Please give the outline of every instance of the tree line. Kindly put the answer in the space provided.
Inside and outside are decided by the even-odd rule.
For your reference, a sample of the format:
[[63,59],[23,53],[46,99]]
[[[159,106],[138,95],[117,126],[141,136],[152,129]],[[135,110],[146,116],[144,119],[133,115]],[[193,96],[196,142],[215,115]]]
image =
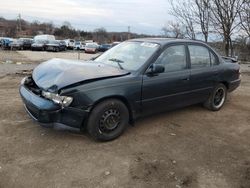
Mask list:
[[208,42],[209,36],[212,35],[216,35],[220,36],[223,40],[223,44],[224,52],[226,56],[233,55],[233,48],[232,39],[234,35],[245,37],[245,38],[250,37],[250,0],[169,0],[171,8],[169,13],[173,16],[177,18],[178,22],[168,22],[163,28],[165,36],[177,38],[184,38],[197,39],[197,35],[202,35],[205,42]]
[[108,32],[104,27],[97,28],[92,31],[87,31],[80,29],[76,29],[67,21],[63,22],[61,26],[56,26],[51,22],[40,22],[36,20],[32,22],[29,22],[23,19],[19,20],[9,20],[0,17],[0,37],[10,37],[14,38],[25,37],[32,37],[39,34],[48,34],[55,35],[57,39],[64,39],[87,40],[93,40],[100,43],[107,43],[115,41],[122,41],[127,40],[129,35],[132,38],[150,37],[148,35],[132,33],[128,34],[128,32]]

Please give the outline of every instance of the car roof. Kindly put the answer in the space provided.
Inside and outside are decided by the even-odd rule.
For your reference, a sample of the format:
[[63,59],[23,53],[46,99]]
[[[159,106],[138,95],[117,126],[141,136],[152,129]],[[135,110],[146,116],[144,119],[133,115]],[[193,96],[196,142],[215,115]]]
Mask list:
[[167,38],[140,38],[136,39],[132,39],[128,41],[146,42],[148,42],[160,44],[162,46],[166,45],[166,44],[178,42],[178,43],[185,42],[193,42],[199,44],[204,44],[204,42],[195,40],[185,39],[168,38]]

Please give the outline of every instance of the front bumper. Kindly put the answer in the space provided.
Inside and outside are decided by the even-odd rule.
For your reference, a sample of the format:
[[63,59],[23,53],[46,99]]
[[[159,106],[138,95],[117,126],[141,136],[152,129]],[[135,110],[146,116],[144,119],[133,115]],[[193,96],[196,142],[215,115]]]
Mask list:
[[86,116],[86,112],[84,110],[76,108],[70,107],[61,108],[61,106],[56,104],[49,100],[43,98],[35,94],[31,91],[25,86],[21,84],[19,91],[21,96],[24,103],[25,108],[28,113],[34,120],[43,125],[52,126],[56,124],[61,124],[72,127],[77,128],[81,128],[83,124],[84,120]]

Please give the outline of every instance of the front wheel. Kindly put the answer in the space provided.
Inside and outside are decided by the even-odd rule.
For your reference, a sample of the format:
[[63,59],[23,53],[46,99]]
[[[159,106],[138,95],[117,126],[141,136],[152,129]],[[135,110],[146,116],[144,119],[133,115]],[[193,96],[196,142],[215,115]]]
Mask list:
[[127,108],[125,104],[119,100],[115,99],[110,99],[102,102],[97,105],[92,111],[88,120],[87,127],[87,129],[89,133],[94,139],[102,141],[107,141],[112,140],[120,136],[123,132],[128,124],[129,120],[129,113]]
[[214,89],[212,93],[210,95],[206,102],[205,101],[204,106],[208,109],[213,111],[217,111],[221,109],[225,102],[227,97],[227,89],[225,85],[223,84],[218,84]]

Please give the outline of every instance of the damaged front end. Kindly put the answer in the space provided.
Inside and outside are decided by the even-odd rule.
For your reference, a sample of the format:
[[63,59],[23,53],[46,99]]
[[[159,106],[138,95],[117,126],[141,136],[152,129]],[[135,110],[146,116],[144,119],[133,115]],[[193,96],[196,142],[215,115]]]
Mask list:
[[43,125],[47,125],[52,126],[56,124],[62,124],[77,128],[80,128],[84,119],[85,115],[85,111],[84,110],[72,107],[70,105],[73,101],[73,97],[69,96],[62,96],[57,93],[48,92],[38,87],[34,81],[31,76],[29,77],[25,77],[21,82],[20,88],[19,90],[26,110],[31,117],[36,121]]

